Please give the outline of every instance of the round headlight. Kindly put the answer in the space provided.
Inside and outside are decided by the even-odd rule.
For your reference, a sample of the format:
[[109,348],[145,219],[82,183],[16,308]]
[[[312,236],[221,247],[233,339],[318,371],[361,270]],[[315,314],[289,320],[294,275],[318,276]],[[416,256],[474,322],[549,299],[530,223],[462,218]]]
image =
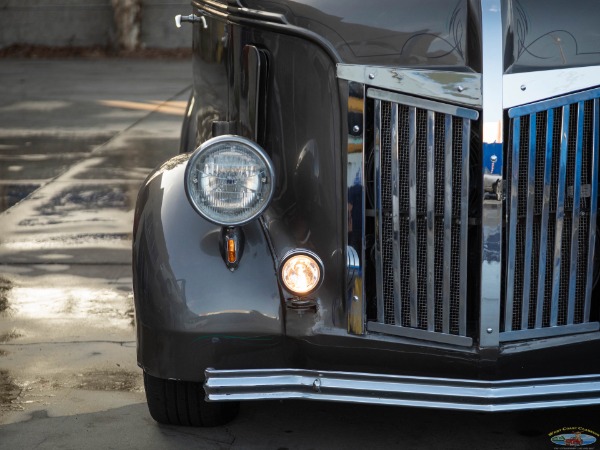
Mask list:
[[250,221],[262,213],[271,200],[274,186],[274,171],[270,160],[262,148],[252,141],[239,136],[224,135],[206,141],[193,153],[188,162],[185,175],[185,187],[189,200],[198,213],[208,220],[220,225],[229,226],[241,225]]
[[279,273],[281,282],[287,290],[299,296],[303,296],[311,293],[319,286],[323,278],[323,266],[320,260],[314,253],[304,250],[289,252],[282,260]]

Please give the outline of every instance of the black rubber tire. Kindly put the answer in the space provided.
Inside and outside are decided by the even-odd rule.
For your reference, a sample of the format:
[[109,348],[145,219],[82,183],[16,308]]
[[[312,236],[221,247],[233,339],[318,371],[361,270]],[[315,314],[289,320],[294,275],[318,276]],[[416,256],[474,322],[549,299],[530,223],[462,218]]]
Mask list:
[[205,402],[202,383],[163,379],[154,377],[144,372],[144,382],[148,407],[152,418],[159,423],[171,425],[202,427],[211,427],[223,425],[234,419],[239,411],[239,402]]

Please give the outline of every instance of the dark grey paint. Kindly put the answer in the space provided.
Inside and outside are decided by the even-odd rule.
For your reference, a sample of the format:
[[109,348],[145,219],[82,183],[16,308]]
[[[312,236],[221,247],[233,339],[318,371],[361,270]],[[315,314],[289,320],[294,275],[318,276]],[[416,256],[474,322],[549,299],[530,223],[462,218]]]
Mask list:
[[[250,134],[247,104],[254,91],[243,84],[252,76],[260,76],[266,102],[259,142],[271,157],[278,177],[273,203],[264,214],[264,231],[257,221],[244,227],[248,245],[237,272],[228,272],[218,250],[219,228],[201,219],[191,208],[182,189],[186,156],[175,158],[149,177],[138,202],[134,248],[135,297],[138,322],[138,357],[140,365],[156,377],[201,380],[203,368],[289,367],[455,377],[479,379],[495,379],[590,373],[600,368],[599,340],[587,337],[565,340],[559,350],[569,357],[569,365],[547,364],[558,349],[545,347],[543,342],[503,346],[498,359],[492,362],[475,348],[460,351],[448,346],[380,336],[358,337],[346,334],[345,273],[346,210],[344,137],[347,133],[346,105],[340,98],[335,62],[430,67],[450,67],[454,70],[480,71],[479,4],[471,1],[435,1],[425,8],[421,2],[349,2],[341,7],[337,1],[275,2],[248,0],[243,5],[282,16],[248,17],[231,5],[229,18],[223,9],[207,15],[208,31],[194,24],[194,105],[183,133],[195,134],[195,145],[211,137],[213,120],[245,125],[243,133]],[[319,306],[316,313],[299,314],[285,309],[286,293],[277,286],[276,269],[279,259],[291,248],[312,249],[325,263],[325,281],[314,295]],[[250,73],[256,65],[248,65],[243,50],[249,45],[261,50],[266,62],[261,73]],[[522,52],[514,61],[505,58],[512,71],[531,62]],[[589,27],[577,34],[593,46]],[[394,17],[378,27],[376,17]],[[506,20],[507,37],[512,29]],[[523,7],[533,15],[533,7]],[[211,89],[200,88],[209,82]]]

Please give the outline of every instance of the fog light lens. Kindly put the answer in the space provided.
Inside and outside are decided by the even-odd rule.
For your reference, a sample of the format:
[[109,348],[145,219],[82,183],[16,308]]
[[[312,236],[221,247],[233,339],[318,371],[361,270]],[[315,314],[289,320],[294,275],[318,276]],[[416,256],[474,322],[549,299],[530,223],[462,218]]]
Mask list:
[[268,205],[272,197],[274,185],[274,171],[270,160],[262,148],[253,142],[240,136],[224,135],[209,140],[195,151],[188,162],[185,178],[185,186],[188,197],[192,205],[200,215],[212,222],[225,226],[235,226],[245,224],[260,215]]
[[280,266],[280,279],[285,288],[291,292],[299,296],[304,296],[314,291],[320,284],[323,278],[323,266],[320,260],[314,253],[306,251],[294,251],[285,256]]

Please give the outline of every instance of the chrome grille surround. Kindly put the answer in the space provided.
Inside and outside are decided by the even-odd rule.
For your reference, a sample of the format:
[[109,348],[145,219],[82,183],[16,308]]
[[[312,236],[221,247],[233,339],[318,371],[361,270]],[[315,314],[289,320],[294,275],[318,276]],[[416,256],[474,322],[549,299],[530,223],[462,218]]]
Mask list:
[[374,99],[375,119],[375,177],[377,289],[377,321],[368,322],[367,330],[460,345],[472,346],[472,337],[467,337],[466,322],[466,305],[469,175],[469,149],[472,120],[478,119],[478,113],[473,110],[376,89],[368,89],[367,97]]
[[[540,291],[537,275],[541,259],[546,262],[546,268],[554,266],[556,212],[549,213],[548,227],[541,227],[545,202],[556,208],[560,173],[558,166],[550,171],[550,186],[556,186],[544,194],[545,150],[535,152],[533,229],[527,233],[528,188],[517,188],[516,196],[521,198],[515,217],[515,234],[510,236],[510,191],[512,167],[506,167],[513,151],[515,119],[519,116],[519,163],[521,180],[529,180],[529,138],[534,135],[537,143],[545,141],[547,114],[552,109],[554,134],[560,134],[563,107],[570,104],[568,129],[577,130],[576,110],[580,102],[584,102],[584,127],[596,150],[599,142],[597,106],[600,66],[505,74],[497,56],[502,50],[502,39],[497,40],[501,9],[498,1],[491,0],[485,10],[484,46],[490,50],[481,74],[413,70],[389,67],[337,65],[341,88],[349,87],[348,108],[348,162],[347,181],[352,185],[353,211],[362,211],[362,226],[356,221],[349,237],[360,258],[360,276],[347,298],[348,333],[358,335],[383,334],[466,347],[475,345],[481,350],[526,351],[535,348],[600,338],[598,319],[596,314],[597,298],[590,298],[596,274],[599,244],[593,224],[597,224],[597,186],[592,196],[592,177],[575,176],[576,165],[582,173],[598,173],[598,151],[591,152],[578,163],[574,152],[568,157],[562,205],[567,214],[560,225],[569,238],[560,239],[561,266],[569,268],[544,280],[543,290],[559,297],[556,325],[551,325],[551,308],[541,303],[542,314],[537,314],[538,303],[520,301],[524,289],[531,299]],[[473,111],[466,108],[478,108],[479,116],[474,132],[480,135],[481,147],[470,149],[483,172],[478,176],[476,160],[471,168],[476,178],[465,183],[482,190],[471,193],[472,225],[478,225],[481,253],[477,258],[477,239],[470,242],[469,257],[469,293],[469,328],[460,328],[466,295],[458,295],[458,307],[450,293],[450,308],[444,310],[443,294],[458,284],[453,277],[467,271],[455,271],[456,263],[452,238],[456,236],[457,201],[452,200],[452,208],[447,207],[448,201],[435,193],[445,181],[447,164],[440,161],[452,153],[443,151],[446,116],[451,116],[454,146],[464,134],[460,122],[467,118],[449,111]],[[415,135],[413,163],[394,165],[393,161],[410,159],[410,153],[391,152],[392,142],[408,142]],[[433,154],[434,201],[428,201],[428,153]],[[507,276],[510,270],[519,274],[511,305],[507,300]],[[510,237],[533,244],[529,251],[519,255],[520,246],[515,239],[514,261],[509,262]],[[580,200],[576,238],[573,233],[571,201],[576,194]],[[443,269],[447,245],[451,248],[450,270]],[[461,171],[452,170],[454,185],[463,184]],[[426,217],[433,203],[433,238]],[[451,222],[449,240],[438,230]],[[576,132],[571,132],[567,147],[577,146]],[[564,302],[574,290],[577,301],[571,306]],[[453,220],[444,222],[445,208],[452,209]],[[376,200],[370,189],[375,179],[379,190]],[[577,195],[574,178],[585,180]],[[537,126],[530,128],[529,116],[535,112]],[[427,134],[433,135],[433,150],[429,152]],[[409,167],[415,170],[412,195]],[[532,264],[528,276],[524,267],[525,258]],[[407,124],[407,116],[416,123],[412,132]],[[392,237],[399,245],[381,245]],[[510,326],[506,328],[507,304],[510,312]],[[410,271],[411,261],[417,259],[416,270]],[[541,250],[552,256],[540,259]],[[540,327],[535,321],[546,314]],[[527,346],[512,342],[528,340]],[[409,188],[398,182],[407,179]],[[360,177],[355,170],[361,164]],[[423,83],[412,83],[418,77]],[[553,288],[556,278],[559,288]]]
[[596,331],[600,328],[598,322],[590,320],[597,210],[599,142],[599,116],[600,88],[587,91],[508,110],[511,134],[507,150],[506,237],[506,263],[504,267],[505,292],[503,308],[503,327],[499,340],[504,341]]

